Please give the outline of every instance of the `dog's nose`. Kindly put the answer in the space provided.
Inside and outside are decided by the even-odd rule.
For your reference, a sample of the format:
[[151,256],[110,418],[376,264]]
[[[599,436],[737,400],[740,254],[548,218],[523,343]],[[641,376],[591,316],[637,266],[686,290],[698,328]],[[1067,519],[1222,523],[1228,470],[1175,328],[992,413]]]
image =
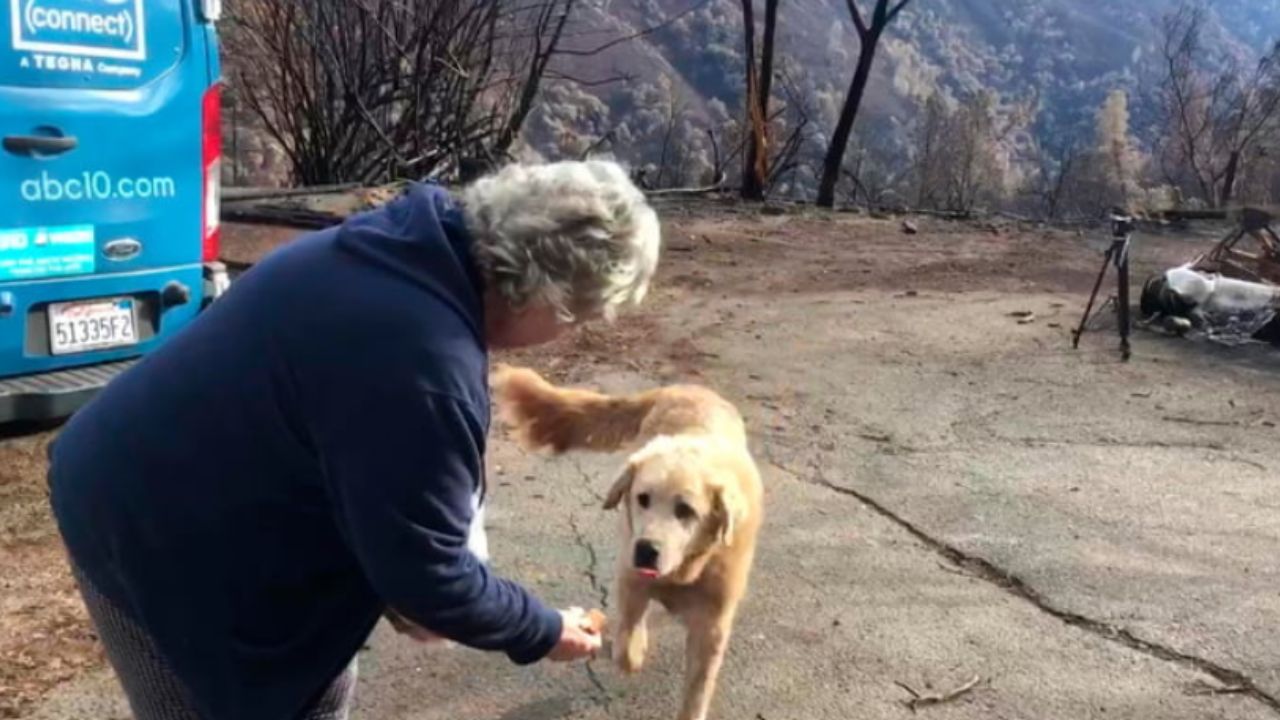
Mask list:
[[656,545],[652,541],[646,540],[640,540],[636,542],[634,552],[634,561],[635,567],[642,569],[656,569],[659,556],[659,551]]

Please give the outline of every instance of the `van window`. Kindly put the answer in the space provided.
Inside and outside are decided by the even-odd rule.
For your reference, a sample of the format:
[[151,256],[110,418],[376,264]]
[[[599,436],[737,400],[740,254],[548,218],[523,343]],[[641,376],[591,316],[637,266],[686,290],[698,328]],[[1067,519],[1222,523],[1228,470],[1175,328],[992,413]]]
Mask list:
[[6,6],[0,14],[0,86],[43,88],[132,89],[146,84],[176,65],[186,51],[186,27],[191,22],[190,0],[0,0]]

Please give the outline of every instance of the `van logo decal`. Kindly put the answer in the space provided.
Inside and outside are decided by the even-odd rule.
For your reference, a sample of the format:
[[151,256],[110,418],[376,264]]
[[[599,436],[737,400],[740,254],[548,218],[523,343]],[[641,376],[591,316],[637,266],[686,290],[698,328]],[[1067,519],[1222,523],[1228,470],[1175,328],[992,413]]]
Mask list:
[[118,262],[132,259],[136,257],[141,253],[142,245],[138,240],[131,238],[123,238],[107,242],[103,248],[103,254],[107,259]]
[[10,0],[13,50],[139,61],[146,61],[145,24],[143,0]]
[[94,225],[71,225],[67,226],[44,226],[9,228],[0,228],[0,282],[12,280],[29,280],[95,273],[95,251],[96,233]]

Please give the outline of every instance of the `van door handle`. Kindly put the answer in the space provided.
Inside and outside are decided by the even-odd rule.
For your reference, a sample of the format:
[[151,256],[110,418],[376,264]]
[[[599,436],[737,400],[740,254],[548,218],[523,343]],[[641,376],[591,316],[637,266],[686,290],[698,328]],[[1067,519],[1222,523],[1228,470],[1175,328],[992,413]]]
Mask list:
[[4,137],[3,146],[7,151],[17,154],[29,155],[33,153],[50,154],[60,154],[74,149],[78,143],[76,136],[44,136],[12,135]]

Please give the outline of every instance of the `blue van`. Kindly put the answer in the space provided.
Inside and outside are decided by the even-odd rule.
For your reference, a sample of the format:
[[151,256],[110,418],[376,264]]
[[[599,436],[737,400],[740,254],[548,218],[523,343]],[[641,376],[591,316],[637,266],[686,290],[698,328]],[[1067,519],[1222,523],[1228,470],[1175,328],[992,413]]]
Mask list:
[[225,268],[219,262],[220,74],[214,25],[221,12],[221,0],[0,0],[0,379],[0,422],[65,418],[138,357],[179,331],[228,286]]

